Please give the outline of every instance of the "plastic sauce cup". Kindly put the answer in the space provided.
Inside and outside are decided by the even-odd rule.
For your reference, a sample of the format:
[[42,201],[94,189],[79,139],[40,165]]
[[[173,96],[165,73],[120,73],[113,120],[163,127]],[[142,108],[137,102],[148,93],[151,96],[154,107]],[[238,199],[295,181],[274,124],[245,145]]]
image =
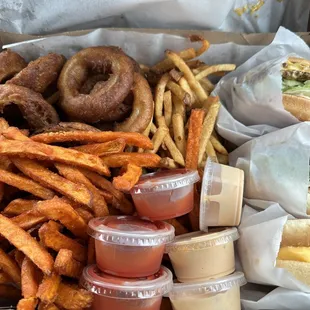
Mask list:
[[118,276],[131,278],[148,276],[154,274],[159,270],[164,252],[166,243],[171,242],[174,238],[174,227],[167,223],[160,221],[152,222],[135,217],[129,216],[110,216],[106,217],[92,219],[88,225],[88,232],[95,240],[96,262],[99,268],[104,272]]
[[201,192],[200,213],[200,230],[207,231],[208,226],[238,226],[240,223],[241,217],[244,183],[244,172],[240,169],[215,163],[208,159],[204,172]]
[[241,310],[240,293],[240,286],[247,284],[243,272],[237,272],[229,276],[215,280],[201,282],[197,282],[189,284],[174,284],[173,289],[170,291],[169,296],[174,310],[188,310],[192,309],[199,310],[211,310],[218,309]]
[[139,216],[153,220],[165,220],[181,216],[188,213],[193,209],[194,203],[194,184],[200,179],[197,171],[182,169],[174,169],[172,170],[166,170],[144,175],[140,179],[131,191],[131,194]]
[[94,298],[92,308],[94,310],[100,310],[104,309],[115,310],[159,310],[163,295],[168,293],[172,287],[172,274],[166,267],[161,267],[159,271],[156,274],[146,278],[134,279],[119,278],[102,272],[94,265],[90,265],[85,268],[81,279],[81,286],[93,293]]
[[177,279],[181,282],[190,282],[201,281],[221,277],[233,273],[235,269],[234,242],[239,236],[236,228],[219,228],[209,232],[210,233],[198,232],[190,233],[179,236],[177,236],[173,242],[167,246],[167,251],[173,266]]

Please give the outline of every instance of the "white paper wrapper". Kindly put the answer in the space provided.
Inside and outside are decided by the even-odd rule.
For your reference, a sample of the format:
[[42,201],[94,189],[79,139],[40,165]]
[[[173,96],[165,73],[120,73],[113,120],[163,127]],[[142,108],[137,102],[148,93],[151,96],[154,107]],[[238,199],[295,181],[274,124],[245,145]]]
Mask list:
[[296,35],[284,28],[280,28],[275,37],[272,43],[264,48],[235,70],[221,79],[213,93],[219,95],[223,106],[220,111],[217,124],[217,128],[219,132],[224,138],[238,146],[253,138],[299,122],[297,119],[284,109],[282,102],[282,90],[281,65],[293,52],[304,58],[310,59],[310,50],[306,43]]
[[278,287],[279,288],[272,288],[258,285],[248,284],[248,285],[241,287],[241,301],[243,310],[292,310],[290,309],[299,310],[308,310],[310,302],[310,294],[308,293],[300,292]]
[[111,0],[95,0],[91,1],[77,0],[64,1],[60,0],[18,0],[10,1],[0,1],[0,29],[13,32],[33,34],[42,34],[81,29],[86,29],[104,27],[132,27],[186,29],[208,29],[237,32],[276,32],[279,26],[282,25],[294,31],[306,31],[310,8],[308,0],[286,0],[282,1],[276,0],[267,1],[257,0],[224,0],[220,1],[208,0]]
[[288,218],[292,218],[277,203],[270,203],[267,209],[260,212],[256,211],[248,206],[244,207],[241,224],[239,230],[240,237],[237,243],[237,247],[242,267],[248,282],[266,285],[270,285],[279,286],[284,288],[306,292],[310,293],[310,287],[299,281],[284,269],[275,267],[278,253],[282,237],[283,228]]
[[[289,213],[300,218],[306,218],[309,171],[310,141],[310,122],[306,122],[285,128],[252,140],[243,145],[230,154],[230,164],[244,170],[245,174],[245,184],[244,197],[250,199],[254,199],[269,201],[276,201]],[[262,209],[266,209],[266,204],[260,203]],[[248,201],[252,205],[257,205],[254,200],[254,204]]]

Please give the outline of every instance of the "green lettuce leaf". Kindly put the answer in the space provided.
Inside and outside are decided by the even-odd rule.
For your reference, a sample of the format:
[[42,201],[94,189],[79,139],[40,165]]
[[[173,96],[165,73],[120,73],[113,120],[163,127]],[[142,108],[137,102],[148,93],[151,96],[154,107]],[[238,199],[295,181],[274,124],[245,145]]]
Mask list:
[[310,97],[310,82],[309,80],[303,83],[304,82],[300,82],[293,80],[289,80],[283,79],[282,84],[282,92],[288,94],[299,96]]

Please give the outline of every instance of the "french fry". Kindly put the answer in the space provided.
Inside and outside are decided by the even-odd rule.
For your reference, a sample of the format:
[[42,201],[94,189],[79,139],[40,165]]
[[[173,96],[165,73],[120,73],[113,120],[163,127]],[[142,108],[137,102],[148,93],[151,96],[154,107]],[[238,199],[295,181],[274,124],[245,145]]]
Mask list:
[[[149,137],[151,126],[153,122],[153,118],[147,127],[142,134],[147,137]],[[138,153],[143,153],[144,151],[144,149],[143,148],[139,148],[138,151]]]
[[56,301],[55,300],[56,305],[62,308],[70,310],[79,310],[84,308],[88,308],[92,305],[93,297],[92,293],[87,291],[83,289],[78,289],[62,282],[59,286],[59,289],[58,289]]
[[38,300],[36,298],[32,297],[28,298],[24,298],[20,299],[17,305],[17,310],[35,310],[38,303]]
[[172,121],[174,136],[174,140],[177,147],[183,156],[184,157],[185,157],[186,149],[186,141],[184,124],[182,115],[178,113],[174,113],[172,117]]
[[218,159],[214,148],[210,140],[209,140],[207,144],[206,151],[207,154],[209,158],[213,159],[211,160],[213,161],[217,163],[218,163]]
[[179,82],[180,78],[181,79],[183,75],[183,73],[179,71],[174,68],[175,69],[170,70],[169,73],[169,74],[174,81]]
[[167,157],[163,157],[160,162],[160,166],[161,168],[174,169],[178,168],[178,164],[171,158]]
[[38,308],[38,310],[59,310],[59,309],[56,305],[52,303],[46,304],[42,302],[40,302]]
[[90,144],[74,147],[71,148],[81,152],[82,152],[94,155],[101,156],[118,153],[120,153],[124,151],[126,144],[125,140],[120,139],[116,139],[118,140],[115,140],[103,143],[91,144]]
[[52,272],[52,274],[44,277],[41,283],[38,288],[37,296],[42,302],[47,303],[53,303],[56,299],[59,286],[61,282],[61,278],[60,275],[55,272]]
[[74,183],[45,168],[44,166],[32,160],[19,158],[12,158],[14,165],[26,175],[43,185],[56,191],[63,195],[68,197],[73,200],[84,205],[91,206],[92,200],[91,194],[87,188],[83,185]]
[[186,111],[185,106],[181,100],[179,98],[172,94],[173,112],[173,114],[177,114],[176,113],[181,115],[183,119],[183,122],[187,121],[186,120]]
[[209,107],[208,112],[203,122],[203,126],[201,138],[200,137],[199,156],[198,163],[200,164],[201,163],[203,159],[203,155],[206,150],[207,144],[210,138],[214,128],[219,111],[220,105],[219,98],[217,97],[210,97],[209,102]]
[[186,64],[182,58],[181,58],[175,53],[169,50],[166,51],[166,56],[170,59],[172,60],[175,65],[180,71],[184,73],[184,76],[188,82],[192,90],[194,90],[200,103],[204,102],[208,97],[208,96],[205,91],[197,80],[196,80],[194,75],[191,70]]
[[219,138],[215,137],[213,134],[210,136],[210,140],[215,150],[219,153],[224,155],[228,155],[228,153],[224,146],[221,143],[218,139]]
[[54,262],[52,256],[29,234],[17,225],[11,220],[0,214],[0,227],[1,235],[5,238],[19,250],[23,252],[27,256],[31,259],[34,264],[46,274],[51,274]]
[[209,40],[208,42],[204,37],[203,37],[199,35],[194,34],[189,36],[191,42],[201,42],[202,44],[202,46],[198,49],[196,51],[196,57],[198,57],[208,50],[210,46]]
[[168,130],[167,126],[159,126],[158,130],[155,132],[152,138],[152,142],[154,146],[153,150],[147,150],[146,153],[157,153],[164,140],[165,136],[169,134],[169,128]]
[[125,173],[120,176],[114,178],[112,183],[117,190],[126,191],[130,191],[133,187],[139,180],[139,179],[142,174],[142,168],[133,164],[127,164]]
[[96,262],[95,249],[95,239],[93,238],[89,238],[88,242],[88,246],[87,250],[88,248],[87,257],[87,262],[88,266],[90,264],[94,264]]
[[194,105],[197,99],[196,96],[191,89],[187,81],[183,76],[178,82],[182,89],[190,95],[191,105],[192,107],[193,103]]
[[109,167],[113,168],[122,167],[129,164],[133,164],[138,166],[143,167],[155,168],[159,166],[160,158],[159,156],[155,154],[143,153],[129,153],[123,152],[125,153],[114,154],[102,157],[101,158],[104,164],[105,164]]
[[222,64],[220,65],[213,65],[200,72],[196,75],[195,76],[196,80],[198,80],[198,81],[214,73],[219,72],[227,71],[231,71],[235,70],[236,66],[235,64]]
[[31,297],[35,298],[38,290],[39,284],[39,275],[40,277],[39,271],[37,268],[30,259],[26,256],[25,256],[22,263],[21,272],[21,284],[22,296],[25,298],[31,298]]
[[60,198],[56,197],[49,200],[38,202],[35,207],[35,210],[50,220],[58,221],[74,234],[76,236],[83,239],[88,239],[87,229],[87,225],[83,219],[72,207],[72,206]]
[[40,240],[44,246],[52,249],[57,252],[63,249],[70,249],[73,253],[73,257],[77,260],[81,262],[85,262],[87,258],[86,248],[76,241],[60,233],[61,225],[53,221],[48,222],[43,224],[39,230],[39,236]]
[[6,273],[1,271],[0,274],[0,285],[5,284],[6,284],[6,285],[11,283],[13,282],[9,275]]
[[[12,280],[17,286],[20,286],[21,282],[21,278],[20,269],[13,258],[12,258],[7,254],[0,248],[0,267]],[[16,232],[11,232],[14,233]]]
[[208,78],[204,78],[204,79],[199,80],[199,82],[203,88],[206,92],[206,93],[210,93],[214,90],[215,86],[213,84]]
[[228,165],[229,163],[229,159],[228,155],[224,155],[220,153],[217,153],[218,162],[221,164]]
[[26,177],[4,170],[0,169],[0,176],[1,182],[15,187],[20,189],[21,190],[28,192],[40,198],[45,199],[51,199],[55,194],[50,190],[42,186],[36,182]]
[[14,251],[14,258],[20,268],[22,268],[22,264],[25,257],[24,253],[16,249]]
[[169,81],[167,84],[167,88],[174,94],[186,105],[190,105],[191,103],[191,98],[190,94],[185,91],[184,89],[174,82],[173,81]]
[[25,212],[32,210],[37,200],[30,200],[18,198],[9,203],[5,208],[2,213],[9,216],[14,216],[19,215]]
[[191,115],[189,121],[188,137],[187,141],[186,152],[186,157],[185,166],[188,170],[189,169],[197,170],[198,166],[199,143],[202,131],[202,127],[203,121],[205,114],[204,110],[196,109],[191,110]]
[[83,269],[84,266],[73,258],[73,254],[71,250],[65,249],[61,249],[58,253],[56,258],[55,261],[54,268],[56,272],[60,275],[69,276],[67,277],[75,278],[79,279],[82,273]]
[[166,91],[164,94],[164,115],[167,127],[169,128],[171,123],[172,115],[172,98],[171,93],[170,91]]
[[4,131],[8,129],[9,128],[9,124],[8,123],[4,118],[0,117],[0,134]]
[[46,217],[38,212],[38,211],[34,209],[25,212],[21,214],[11,218],[12,221],[21,228],[25,230],[28,230],[43,222],[47,221]]
[[93,218],[94,218],[93,214],[87,210],[81,207],[79,207],[74,210],[82,217],[85,222],[86,223],[87,223]]
[[161,78],[156,87],[155,92],[155,96],[154,100],[155,104],[155,109],[154,114],[156,122],[158,122],[158,118],[162,116],[163,114],[163,103],[165,90],[168,82],[169,82],[170,78],[169,74],[164,74]]

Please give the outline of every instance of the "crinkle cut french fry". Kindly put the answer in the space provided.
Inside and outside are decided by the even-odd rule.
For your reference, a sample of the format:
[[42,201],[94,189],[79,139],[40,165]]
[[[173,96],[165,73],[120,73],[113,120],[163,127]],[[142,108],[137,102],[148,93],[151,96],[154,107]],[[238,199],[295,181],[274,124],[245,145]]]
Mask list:
[[19,215],[25,212],[32,210],[37,200],[31,200],[19,198],[18,198],[14,200],[13,200],[7,205],[3,211],[3,214],[10,216],[14,216]]
[[0,227],[1,235],[5,238],[19,250],[21,251],[33,261],[35,265],[39,268],[46,274],[50,274],[52,271],[54,262],[52,256],[32,237],[26,232],[18,226],[11,220],[0,214]]
[[22,294],[24,298],[27,298],[36,297],[39,285],[39,275],[40,277],[39,271],[33,262],[26,256],[25,256],[22,263],[21,272],[21,284]]
[[174,115],[173,113],[172,121],[174,136],[174,140],[177,147],[183,156],[185,157],[186,149],[186,144],[185,129],[182,115],[178,114],[180,113],[175,113]]
[[166,91],[164,94],[164,115],[167,127],[169,128],[171,123],[172,115],[172,96],[170,91]]
[[17,286],[20,286],[21,282],[21,278],[20,269],[16,263],[14,259],[7,254],[0,248],[0,266],[1,270],[2,270],[9,275],[9,276]]
[[52,272],[52,274],[44,277],[38,289],[37,296],[42,302],[47,303],[53,303],[56,299],[59,286],[61,282],[61,278],[60,275],[55,272]]
[[191,103],[191,98],[190,94],[185,91],[184,89],[174,82],[173,81],[169,81],[167,84],[167,88],[175,95],[186,105],[190,105]]
[[228,152],[227,151],[220,141],[212,134],[210,137],[210,140],[215,150],[219,153],[224,155],[228,155]]
[[155,100],[154,98],[155,106],[155,112],[154,110],[155,121],[158,122],[158,118],[162,116],[163,114],[163,103],[165,90],[168,82],[169,82],[170,78],[169,74],[164,74],[161,78],[156,87],[155,92]]
[[139,180],[139,179],[142,174],[142,168],[133,164],[128,164],[126,168],[126,169],[125,173],[120,176],[116,177],[114,177],[113,182],[114,187],[119,190],[127,192],[129,192],[133,187]]

